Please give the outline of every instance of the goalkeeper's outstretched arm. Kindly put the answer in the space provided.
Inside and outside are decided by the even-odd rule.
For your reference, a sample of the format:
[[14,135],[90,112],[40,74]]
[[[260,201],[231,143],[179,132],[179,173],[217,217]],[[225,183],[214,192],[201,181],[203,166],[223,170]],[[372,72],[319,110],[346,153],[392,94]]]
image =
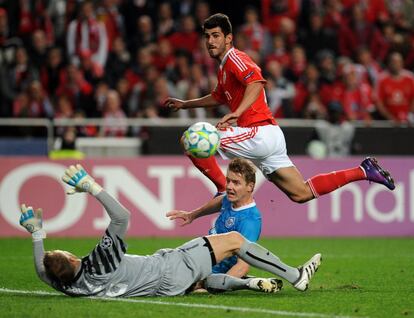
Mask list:
[[86,192],[96,197],[96,198],[104,207],[110,217],[111,221],[108,227],[108,231],[118,236],[123,239],[125,236],[128,226],[130,216],[130,212],[124,207],[114,198],[105,191],[86,171],[79,163],[76,166],[72,165],[66,170],[62,178],[63,181],[72,187],[67,193],[72,194],[82,192]]
[[45,268],[43,262],[45,252],[44,250],[43,239],[46,238],[46,233],[42,227],[42,209],[38,209],[34,210],[31,206],[28,207],[24,204],[21,205],[21,210],[20,225],[24,227],[32,235],[33,245],[33,250],[35,269],[37,274],[42,281],[51,286],[53,285],[51,281],[46,274]]

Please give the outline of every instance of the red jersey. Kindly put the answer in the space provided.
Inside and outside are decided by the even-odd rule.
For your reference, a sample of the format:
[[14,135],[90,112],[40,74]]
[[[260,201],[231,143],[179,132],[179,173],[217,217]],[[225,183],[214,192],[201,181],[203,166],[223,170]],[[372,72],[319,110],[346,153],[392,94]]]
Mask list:
[[[221,63],[217,75],[218,81],[217,85],[212,92],[212,97],[222,104],[227,104],[232,112],[236,111],[242,101],[247,85],[254,82],[266,82],[261,73],[261,69],[255,64],[247,54],[236,49],[232,48],[226,53]],[[251,127],[260,125],[259,123],[267,122],[270,124],[277,124],[267,104],[264,88],[261,93],[253,104],[238,118],[237,125],[240,127]]]
[[412,73],[408,71],[402,71],[400,75],[396,78],[391,76],[388,72],[384,72],[380,78],[378,84],[378,97],[383,103],[385,108],[398,120],[403,121],[407,120],[409,110],[414,97],[414,78]]

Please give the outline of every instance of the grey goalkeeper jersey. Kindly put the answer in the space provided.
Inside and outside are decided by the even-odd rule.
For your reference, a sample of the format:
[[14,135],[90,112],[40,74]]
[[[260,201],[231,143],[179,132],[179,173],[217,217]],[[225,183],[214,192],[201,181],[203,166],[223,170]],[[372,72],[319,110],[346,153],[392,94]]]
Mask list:
[[80,270],[71,284],[64,285],[58,284],[52,282],[52,286],[68,295],[77,296],[87,296],[116,297],[163,295],[162,290],[159,290],[166,267],[163,249],[160,251],[150,256],[142,256],[125,254],[126,248],[122,239],[111,233],[107,230],[102,238],[91,253],[82,259],[81,269]]
[[95,197],[103,204],[111,219],[111,223],[102,238],[90,254],[82,258],[80,270],[73,281],[67,285],[50,279],[46,274],[43,263],[44,251],[43,240],[34,241],[33,245],[36,271],[41,280],[59,291],[72,296],[98,296],[102,297],[168,295],[182,295],[193,282],[192,278],[177,287],[178,283],[172,280],[176,275],[171,274],[171,268],[181,271],[180,265],[184,266],[188,265],[180,259],[176,262],[171,262],[179,250],[163,249],[150,256],[143,256],[126,254],[126,246],[123,240],[129,222],[129,212],[116,200],[103,190]]

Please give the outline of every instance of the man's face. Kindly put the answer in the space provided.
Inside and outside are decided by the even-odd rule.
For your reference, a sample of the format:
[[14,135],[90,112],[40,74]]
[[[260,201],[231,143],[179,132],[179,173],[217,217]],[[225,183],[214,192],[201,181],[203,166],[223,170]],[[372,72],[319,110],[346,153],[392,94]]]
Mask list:
[[393,54],[391,57],[389,67],[390,72],[393,74],[399,74],[399,73],[403,68],[403,62],[402,58],[400,54]]
[[209,29],[205,29],[204,34],[205,39],[206,47],[209,53],[210,57],[221,60],[224,56],[232,41],[232,36],[233,35],[229,34],[225,36],[220,27]]
[[228,200],[234,204],[238,205],[240,202],[240,205],[244,205],[246,201],[250,199],[253,191],[254,185],[253,183],[246,183],[245,178],[240,174],[228,170],[226,178],[226,192]]

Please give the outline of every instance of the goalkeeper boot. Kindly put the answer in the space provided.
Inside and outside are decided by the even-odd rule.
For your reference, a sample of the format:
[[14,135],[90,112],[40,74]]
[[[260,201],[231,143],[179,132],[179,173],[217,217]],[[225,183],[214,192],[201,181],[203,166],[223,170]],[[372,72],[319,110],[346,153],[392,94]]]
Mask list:
[[248,288],[254,290],[263,292],[268,293],[275,293],[281,290],[283,285],[283,281],[273,278],[267,278],[269,279],[263,278],[252,278],[248,283]]
[[306,291],[308,288],[309,283],[312,278],[318,269],[321,263],[322,259],[321,254],[320,255],[319,253],[314,255],[311,259],[302,266],[299,269],[300,275],[297,281],[293,283],[293,285],[297,290],[302,291]]
[[382,184],[388,188],[389,189],[394,191],[395,187],[394,181],[389,172],[385,170],[380,166],[375,158],[371,157],[368,157],[362,161],[361,166],[362,168],[365,172],[367,179],[371,182]]

